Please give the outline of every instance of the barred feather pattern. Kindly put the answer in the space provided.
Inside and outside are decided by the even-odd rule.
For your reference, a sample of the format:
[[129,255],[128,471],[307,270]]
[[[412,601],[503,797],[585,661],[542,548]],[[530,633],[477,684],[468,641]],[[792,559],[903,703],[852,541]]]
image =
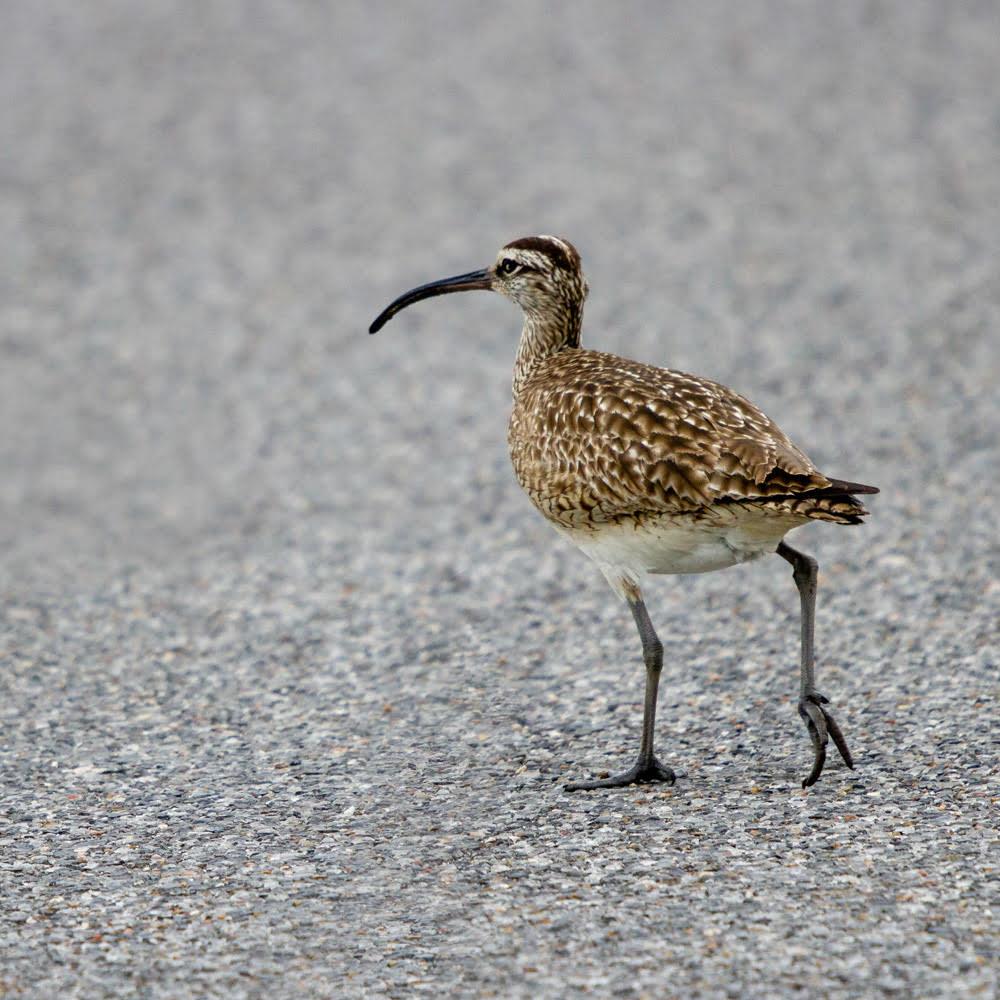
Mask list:
[[565,527],[579,528],[645,515],[696,517],[718,504],[743,503],[763,517],[779,516],[800,524],[812,519],[855,524],[868,511],[847,492],[837,493],[838,482],[825,477],[779,427],[747,399],[711,380],[636,362],[605,353],[568,348],[536,361],[516,393],[508,434],[511,458],[520,485],[547,519]]

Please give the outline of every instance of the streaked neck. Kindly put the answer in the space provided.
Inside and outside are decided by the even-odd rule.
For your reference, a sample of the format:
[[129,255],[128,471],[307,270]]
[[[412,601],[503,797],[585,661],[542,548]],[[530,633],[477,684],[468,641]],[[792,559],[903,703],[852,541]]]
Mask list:
[[526,311],[515,363],[512,390],[516,398],[539,363],[566,349],[579,348],[582,319],[582,303],[566,303],[561,309],[548,308],[544,314]]

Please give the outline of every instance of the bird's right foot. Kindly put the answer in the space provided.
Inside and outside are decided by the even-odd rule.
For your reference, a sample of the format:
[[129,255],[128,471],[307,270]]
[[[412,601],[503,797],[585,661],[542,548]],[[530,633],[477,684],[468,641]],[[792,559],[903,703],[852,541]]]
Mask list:
[[662,764],[654,756],[646,761],[640,760],[629,770],[619,774],[589,781],[571,782],[565,786],[565,791],[589,790],[593,789],[625,787],[634,784],[659,783],[674,784],[676,774],[669,768]]

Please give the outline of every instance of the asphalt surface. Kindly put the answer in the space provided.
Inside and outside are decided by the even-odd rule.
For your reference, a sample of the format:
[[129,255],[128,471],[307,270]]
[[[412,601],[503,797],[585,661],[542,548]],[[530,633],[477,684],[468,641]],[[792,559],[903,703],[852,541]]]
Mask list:
[[[5,4],[0,63],[0,997],[993,997],[998,983],[998,548],[996,486],[1000,460],[1000,14],[995,3],[486,4],[14,3]],[[564,234],[582,250],[591,288],[584,333],[590,345],[713,377],[752,397],[830,474],[881,486],[865,528],[807,527],[792,537],[820,560],[819,674],[858,760],[853,773],[834,760],[813,790],[800,789],[812,753],[797,714],[797,594],[781,559],[714,574],[651,581],[646,602],[667,649],[657,749],[679,775],[675,787],[567,795],[562,782],[631,763],[639,732],[642,672],[635,628],[593,567],[554,534],[516,489],[503,443],[518,315],[487,294],[421,303],[370,339],[366,325],[393,296],[423,281],[484,266],[507,239],[538,232]]]

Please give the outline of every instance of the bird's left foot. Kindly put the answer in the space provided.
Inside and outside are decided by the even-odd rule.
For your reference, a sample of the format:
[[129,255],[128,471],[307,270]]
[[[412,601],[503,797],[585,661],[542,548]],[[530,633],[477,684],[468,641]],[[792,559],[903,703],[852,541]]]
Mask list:
[[854,764],[853,759],[839,726],[830,712],[823,706],[829,702],[828,698],[814,691],[799,701],[798,710],[806,724],[813,744],[815,755],[813,768],[802,784],[803,788],[810,787],[818,780],[824,768],[828,738],[832,738],[836,747],[847,766],[853,770]]
[[586,790],[604,788],[625,787],[629,785],[661,782],[669,784],[673,784],[675,780],[675,774],[670,768],[660,763],[654,755],[647,761],[639,761],[629,770],[606,778],[570,783],[565,786],[566,791]]

